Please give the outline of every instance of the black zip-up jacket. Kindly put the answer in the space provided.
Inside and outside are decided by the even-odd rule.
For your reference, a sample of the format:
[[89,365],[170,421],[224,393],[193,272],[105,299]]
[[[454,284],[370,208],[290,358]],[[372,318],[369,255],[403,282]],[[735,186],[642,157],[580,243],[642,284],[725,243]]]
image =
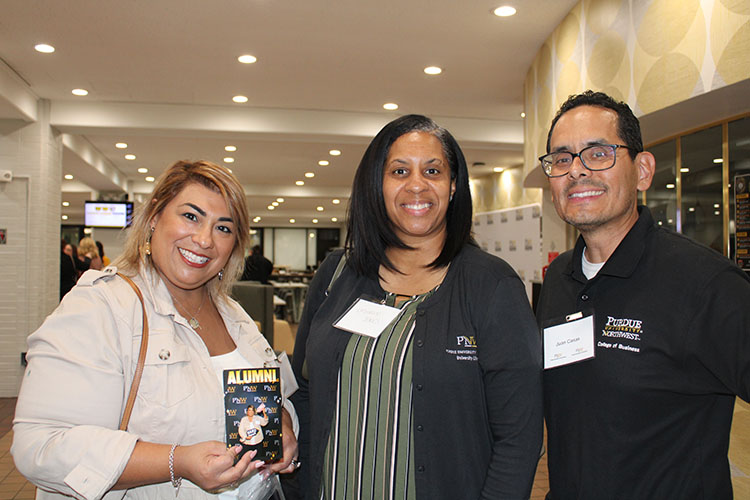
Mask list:
[[[440,288],[418,308],[414,335],[412,388],[413,394],[416,493],[419,499],[525,499],[529,496],[542,441],[541,349],[538,332],[522,282],[509,264],[468,244],[453,260]],[[352,334],[332,327],[332,323],[361,295],[383,297],[385,293],[378,282],[357,274],[347,265],[326,297],[325,292],[342,254],[338,251],[327,258],[313,280],[297,335],[293,363],[300,387],[293,399],[301,424],[300,447],[302,487],[309,498],[318,498],[324,453],[334,415],[337,377],[343,353]],[[475,337],[476,348],[470,347],[469,337]],[[309,381],[301,375],[304,364]]]

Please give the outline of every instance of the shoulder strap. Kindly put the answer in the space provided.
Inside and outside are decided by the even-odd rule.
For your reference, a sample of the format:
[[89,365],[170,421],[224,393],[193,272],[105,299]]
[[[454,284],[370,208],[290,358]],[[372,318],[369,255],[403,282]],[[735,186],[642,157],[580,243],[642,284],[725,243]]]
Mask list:
[[334,283],[339,277],[343,271],[346,263],[347,257],[346,249],[342,255],[334,272],[325,293],[327,297]]
[[128,397],[120,424],[119,430],[126,430],[128,425],[134,404],[144,367],[148,344],[148,336],[149,332],[148,323],[145,305],[141,291],[135,283],[128,277],[118,272],[117,275],[124,279],[131,287],[138,297],[142,308],[142,334],[138,360],[136,368]]

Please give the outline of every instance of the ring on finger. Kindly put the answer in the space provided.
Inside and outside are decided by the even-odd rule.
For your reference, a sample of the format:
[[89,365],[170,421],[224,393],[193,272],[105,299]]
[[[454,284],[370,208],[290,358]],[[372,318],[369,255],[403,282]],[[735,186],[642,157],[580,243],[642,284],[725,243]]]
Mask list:
[[299,468],[301,466],[301,462],[296,459],[296,458],[291,460],[290,465],[295,469]]

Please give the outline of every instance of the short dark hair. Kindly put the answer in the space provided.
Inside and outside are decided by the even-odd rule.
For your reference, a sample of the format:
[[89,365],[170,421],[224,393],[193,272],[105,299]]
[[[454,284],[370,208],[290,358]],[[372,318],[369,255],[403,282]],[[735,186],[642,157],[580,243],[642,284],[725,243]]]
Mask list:
[[377,278],[379,265],[398,272],[386,255],[385,250],[390,247],[410,249],[394,232],[387,214],[382,190],[385,164],[391,146],[397,139],[405,134],[416,131],[430,133],[439,140],[451,170],[451,178],[455,183],[455,191],[446,213],[446,238],[442,251],[428,267],[437,268],[447,266],[465,244],[471,243],[472,204],[468,171],[463,153],[452,135],[426,116],[412,114],[395,119],[382,128],[369,145],[362,158],[354,178],[348,212],[346,247],[348,254],[348,263],[361,275]]
[[586,105],[591,106],[596,106],[612,110],[617,114],[617,133],[628,148],[631,159],[635,159],[636,155],[643,151],[643,145],[639,121],[626,103],[617,101],[605,93],[588,90],[580,94],[570,95],[560,108],[551,123],[547,138],[546,151],[550,153],[550,142],[552,133],[556,124],[563,114],[577,107]]

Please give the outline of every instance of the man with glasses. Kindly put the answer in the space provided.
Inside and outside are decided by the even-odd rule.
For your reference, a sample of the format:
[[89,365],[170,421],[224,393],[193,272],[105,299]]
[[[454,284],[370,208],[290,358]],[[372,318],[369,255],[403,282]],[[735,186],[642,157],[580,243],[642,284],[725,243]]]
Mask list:
[[750,279],[730,261],[714,251],[656,225],[647,207],[638,205],[638,192],[649,189],[655,170],[654,156],[643,150],[639,124],[629,107],[602,93],[588,91],[568,98],[552,121],[545,154],[540,158],[558,215],[581,232],[574,249],[553,260],[546,275],[536,314],[543,333],[545,368],[545,411],[548,432],[549,500],[574,499],[732,499],[732,488],[727,455],[735,395],[750,401]]

